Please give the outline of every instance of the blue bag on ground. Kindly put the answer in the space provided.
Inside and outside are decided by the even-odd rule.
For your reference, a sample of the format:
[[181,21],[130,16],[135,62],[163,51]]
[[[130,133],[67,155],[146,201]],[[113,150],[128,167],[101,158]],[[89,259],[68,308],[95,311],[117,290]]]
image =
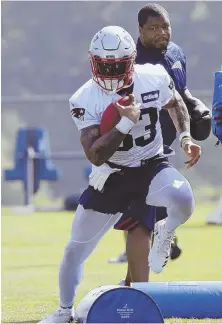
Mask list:
[[146,294],[136,289],[128,287],[123,287],[115,285],[109,285],[98,287],[89,292],[80,302],[77,306],[75,314],[77,323],[164,323],[164,321],[160,311],[153,299]]
[[176,282],[162,282],[140,283],[132,283],[132,287],[133,287],[149,295],[158,305],[164,318],[197,318],[201,319],[208,318],[216,319],[217,318],[222,318],[222,281],[180,281]]

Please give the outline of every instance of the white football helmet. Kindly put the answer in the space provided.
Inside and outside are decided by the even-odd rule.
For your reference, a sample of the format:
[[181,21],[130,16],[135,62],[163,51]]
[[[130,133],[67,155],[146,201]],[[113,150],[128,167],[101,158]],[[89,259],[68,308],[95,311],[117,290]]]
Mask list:
[[92,39],[89,50],[89,55],[93,79],[101,88],[111,93],[116,92],[132,83],[132,79],[136,54],[136,46],[134,41],[130,34],[122,28],[118,26],[107,26],[98,32]]

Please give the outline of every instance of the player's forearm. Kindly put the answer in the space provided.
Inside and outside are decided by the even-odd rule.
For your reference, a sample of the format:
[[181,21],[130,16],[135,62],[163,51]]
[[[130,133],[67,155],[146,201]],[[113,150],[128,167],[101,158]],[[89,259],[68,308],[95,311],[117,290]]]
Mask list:
[[191,114],[195,107],[196,108],[198,106],[202,106],[202,109],[207,109],[207,108],[203,102],[199,99],[192,96],[192,95],[188,89],[186,89],[182,95],[181,95],[187,107],[189,114]]
[[200,103],[201,101],[198,99],[194,97],[193,96],[189,90],[190,89],[186,89],[182,94],[181,96],[185,103],[189,103],[188,102],[194,105],[196,105]]
[[94,142],[91,148],[90,157],[91,157],[91,161],[94,165],[99,166],[106,162],[118,149],[120,145],[124,139],[126,135],[121,133],[120,131],[115,128],[109,132],[105,134],[98,139]]
[[101,136],[99,127],[98,125],[94,125],[81,130],[81,143],[88,159],[93,165],[99,166],[106,162],[118,149],[120,145],[124,139],[126,135],[121,133],[120,131],[114,128],[109,132]]
[[190,132],[190,119],[188,111],[186,106],[183,100],[179,94],[177,93],[175,97],[168,107],[167,108],[169,114],[171,118],[178,133],[180,134],[183,132]]

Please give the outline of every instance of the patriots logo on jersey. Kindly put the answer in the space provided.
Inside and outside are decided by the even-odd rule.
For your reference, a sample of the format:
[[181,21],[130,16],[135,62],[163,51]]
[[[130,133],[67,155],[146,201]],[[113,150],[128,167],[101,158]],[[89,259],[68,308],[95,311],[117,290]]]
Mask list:
[[75,118],[77,118],[82,121],[84,120],[85,109],[81,108],[73,108],[71,111],[71,115]]

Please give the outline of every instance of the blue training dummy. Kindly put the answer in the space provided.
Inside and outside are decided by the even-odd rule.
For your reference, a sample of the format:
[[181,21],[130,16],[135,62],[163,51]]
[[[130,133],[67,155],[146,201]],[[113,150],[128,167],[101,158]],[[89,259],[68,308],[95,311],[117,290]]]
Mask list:
[[213,133],[218,139],[218,145],[220,141],[221,144],[222,142],[222,71],[220,71],[215,73],[214,86],[213,102],[212,107],[212,129]]

